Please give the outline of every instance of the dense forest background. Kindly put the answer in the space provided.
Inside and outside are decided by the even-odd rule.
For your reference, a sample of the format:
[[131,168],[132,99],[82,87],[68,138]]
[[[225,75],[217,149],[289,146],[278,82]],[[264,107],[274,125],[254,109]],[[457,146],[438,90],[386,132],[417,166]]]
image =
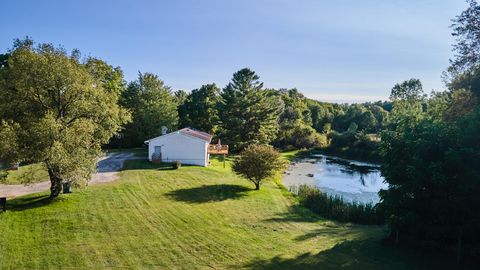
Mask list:
[[48,44],[35,45],[30,38],[15,41],[11,50],[0,56],[0,160],[6,164],[42,162],[47,169],[52,183],[52,196],[58,196],[62,181],[88,181],[102,147],[139,147],[147,139],[160,135],[162,126],[168,127],[170,131],[187,126],[211,133],[224,144],[228,144],[233,152],[238,152],[252,144],[270,144],[281,149],[313,148],[335,154],[363,159],[382,160],[382,172],[390,189],[380,191],[381,201],[376,207],[383,214],[391,230],[390,239],[394,242],[455,251],[458,260],[465,254],[480,257],[480,136],[480,7],[475,0],[470,0],[468,8],[453,20],[452,31],[456,41],[453,47],[455,54],[444,75],[446,91],[424,93],[420,80],[413,78],[392,86],[390,100],[356,104],[338,104],[316,101],[306,97],[297,89],[269,89],[264,87],[258,74],[247,68],[235,72],[227,85],[222,88],[213,83],[203,85],[188,92],[181,90],[175,91],[166,85],[156,74],[140,73],[135,81],[127,83],[120,67],[114,67],[100,59],[90,57],[82,58],[78,50],[67,53],[65,49]]
[[[392,110],[392,102],[388,101],[371,102],[359,104],[338,104],[319,101],[307,98],[297,89],[274,89],[264,88],[259,76],[252,70],[245,68],[234,73],[230,83],[222,89],[213,83],[203,85],[189,92],[181,90],[174,91],[155,75],[150,73],[139,73],[137,80],[124,85],[124,89],[121,93],[120,104],[132,112],[132,121],[110,143],[110,147],[137,147],[142,145],[143,141],[161,134],[161,126],[165,126],[172,130],[185,127],[189,127],[208,132],[225,143],[230,145],[232,150],[236,152],[253,143],[270,144],[281,149],[319,148],[349,154],[356,151],[358,155],[368,158],[378,157],[377,149],[379,138],[379,133],[390,126],[389,116]],[[419,80],[412,79],[414,86],[404,83],[394,87],[401,88],[416,87],[420,92],[422,87]]]

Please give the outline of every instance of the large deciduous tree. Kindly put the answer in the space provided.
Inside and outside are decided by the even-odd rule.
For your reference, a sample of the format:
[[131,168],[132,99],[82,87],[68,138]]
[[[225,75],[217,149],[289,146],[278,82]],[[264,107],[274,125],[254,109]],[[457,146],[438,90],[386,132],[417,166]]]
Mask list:
[[270,92],[263,89],[263,84],[259,80],[259,76],[253,71],[247,68],[244,68],[233,74],[232,80],[223,90],[221,95],[223,99],[219,106],[221,122],[221,136],[223,141],[228,143],[234,151],[240,150],[250,144],[265,144],[269,143],[276,138],[279,126],[278,119],[283,109],[283,105],[279,97],[274,96]]
[[10,162],[42,162],[49,173],[51,184],[51,197],[57,197],[61,190],[63,182],[82,184],[87,182],[95,170],[96,160],[101,151],[101,145],[107,142],[129,118],[128,112],[117,105],[118,92],[107,90],[104,86],[107,79],[101,75],[95,76],[90,73],[91,69],[79,61],[78,50],[68,56],[65,50],[46,43],[35,47],[30,39],[24,41],[17,41],[9,54],[5,65],[0,68],[0,119],[2,120],[0,128],[0,137],[8,137],[8,140],[0,140],[0,159]]
[[177,104],[176,99],[171,90],[158,76],[150,73],[139,73],[138,79],[130,83],[122,96],[122,105],[131,111],[133,120],[132,123],[128,124],[123,132],[124,136],[124,146],[140,146],[147,139],[161,135],[161,127],[164,126],[171,130],[176,128],[178,120]]

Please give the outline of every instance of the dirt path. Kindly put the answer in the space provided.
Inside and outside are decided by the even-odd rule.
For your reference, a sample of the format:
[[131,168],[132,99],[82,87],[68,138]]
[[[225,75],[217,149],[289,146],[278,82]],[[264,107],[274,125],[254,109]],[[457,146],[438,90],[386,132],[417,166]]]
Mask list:
[[[115,181],[118,177],[118,171],[122,169],[125,161],[127,160],[140,159],[145,159],[141,157],[137,157],[132,153],[110,153],[105,156],[99,159],[97,166],[97,173],[94,174],[89,182],[89,185],[101,183],[105,183]],[[29,185],[6,185],[0,184],[0,197],[6,197],[11,198],[28,194],[49,190],[50,186],[50,182],[46,181]]]

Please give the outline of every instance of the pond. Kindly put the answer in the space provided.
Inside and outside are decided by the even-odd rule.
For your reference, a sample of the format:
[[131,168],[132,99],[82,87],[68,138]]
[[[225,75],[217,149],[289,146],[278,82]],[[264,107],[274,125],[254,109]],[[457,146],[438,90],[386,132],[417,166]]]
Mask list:
[[309,158],[298,160],[291,164],[283,177],[283,184],[289,188],[305,184],[317,187],[327,194],[341,196],[344,200],[352,202],[373,203],[379,203],[378,191],[381,189],[387,189],[388,185],[385,183],[380,171],[380,165],[362,162],[323,155],[314,155]]

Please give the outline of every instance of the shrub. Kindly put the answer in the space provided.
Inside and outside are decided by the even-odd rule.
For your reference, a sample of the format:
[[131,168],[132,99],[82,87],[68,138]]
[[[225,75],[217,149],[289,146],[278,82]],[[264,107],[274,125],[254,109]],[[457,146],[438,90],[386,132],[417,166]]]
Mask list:
[[294,124],[296,125],[285,126],[284,129],[279,132],[277,138],[273,143],[276,146],[285,150],[289,150],[305,148],[322,147],[327,146],[327,138],[325,134],[318,133],[315,129],[310,126],[303,124]]
[[342,133],[335,132],[331,132],[328,136],[330,140],[330,145],[323,150],[330,154],[344,156],[349,158],[353,158],[376,161],[380,160],[379,149],[379,142],[374,136],[368,135],[363,132],[352,133],[347,131]]
[[175,161],[172,161],[172,166],[174,170],[175,168],[175,170],[180,168],[181,166],[181,162],[177,160],[173,160]]
[[340,196],[330,196],[324,193],[317,188],[306,185],[301,185],[298,187],[291,188],[291,191],[298,196],[302,205],[314,212],[324,217],[342,222],[349,222],[361,224],[382,224],[384,221],[383,213],[378,207],[371,204],[357,203],[356,202],[352,203],[344,201]]

